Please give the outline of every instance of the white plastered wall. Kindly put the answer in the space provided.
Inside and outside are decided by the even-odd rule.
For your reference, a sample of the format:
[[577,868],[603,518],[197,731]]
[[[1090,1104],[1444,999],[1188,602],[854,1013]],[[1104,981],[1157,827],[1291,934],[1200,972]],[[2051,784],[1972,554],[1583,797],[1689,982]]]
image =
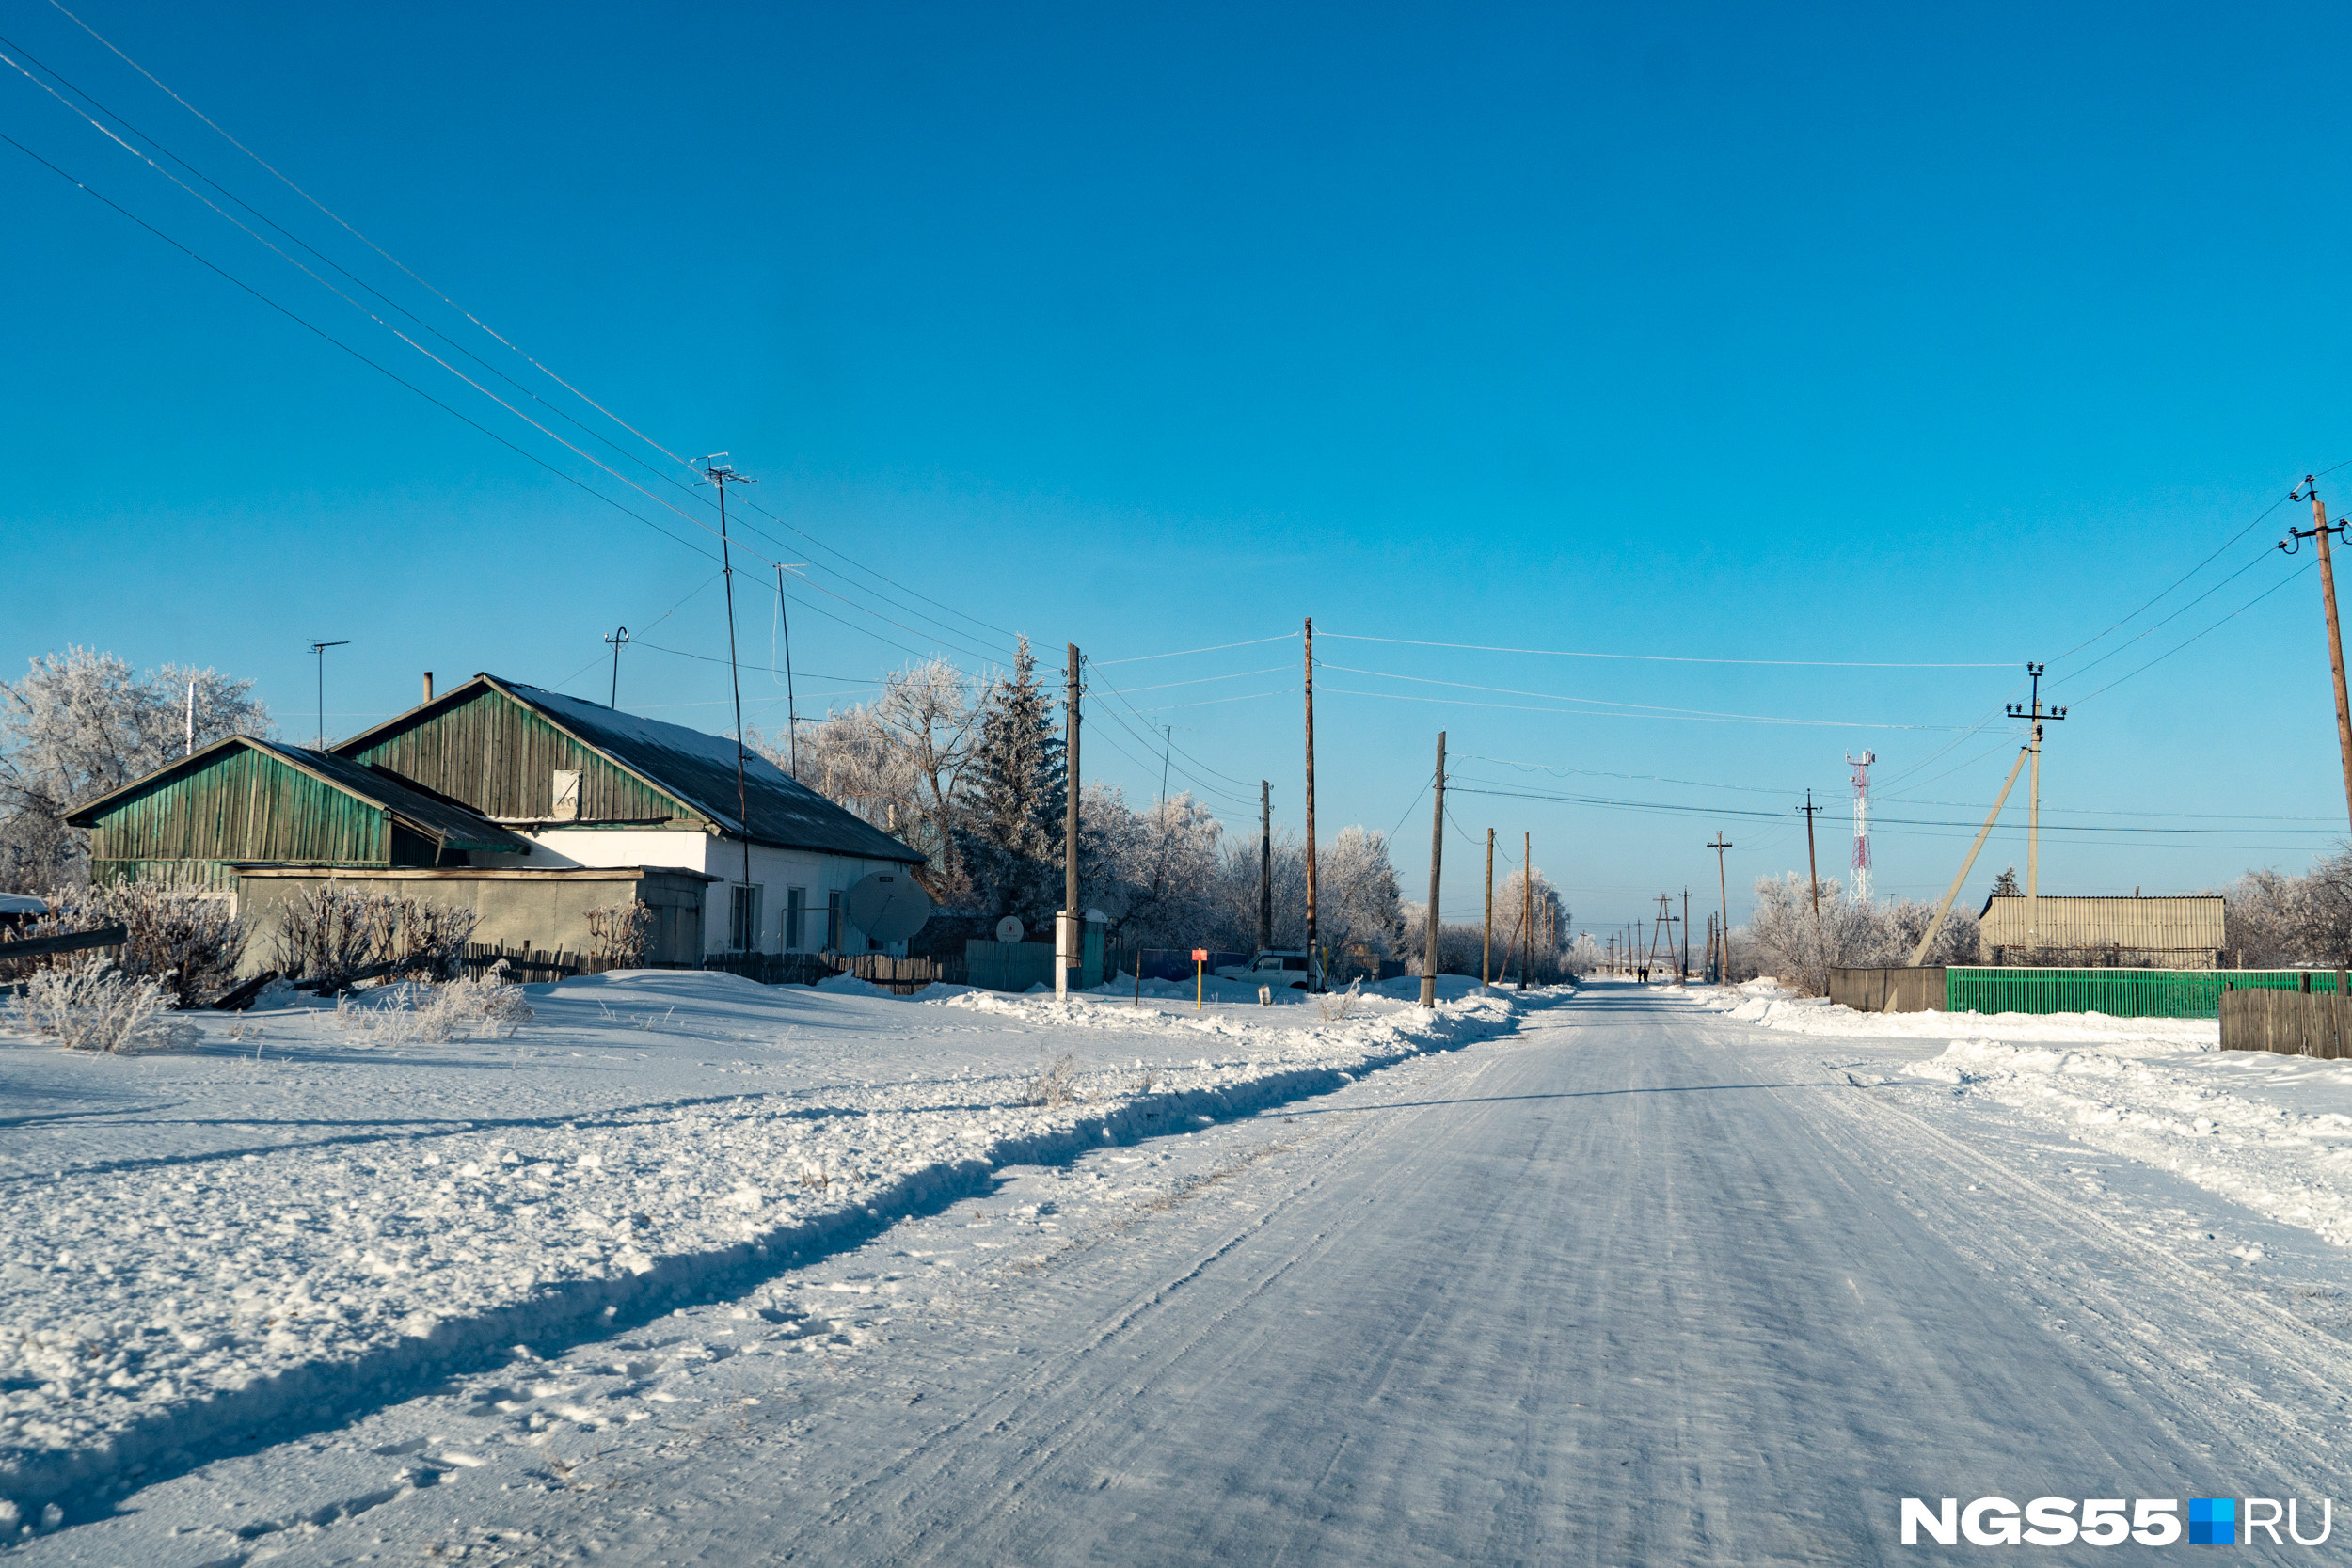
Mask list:
[[[707,890],[703,929],[707,951],[724,951],[731,932],[731,888],[743,879],[744,847],[739,840],[677,830],[550,828],[535,831],[517,828],[535,846],[529,857],[482,857],[492,863],[532,866],[675,866],[721,877]],[[761,889],[759,952],[785,952],[788,888],[799,887],[807,893],[803,939],[797,950],[814,952],[823,946],[828,893],[845,892],[870,872],[893,870],[901,863],[753,845],[750,848],[751,882]],[[865,951],[865,935],[844,918],[843,951]],[[885,944],[883,951],[904,954],[904,942]]]

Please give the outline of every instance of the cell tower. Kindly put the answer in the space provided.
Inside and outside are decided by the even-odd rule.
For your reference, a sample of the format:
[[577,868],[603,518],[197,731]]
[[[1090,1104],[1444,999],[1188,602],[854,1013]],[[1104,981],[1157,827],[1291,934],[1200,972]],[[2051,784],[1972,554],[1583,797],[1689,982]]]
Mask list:
[[1867,751],[1859,760],[1847,753],[1846,760],[1854,768],[1851,776],[1854,797],[1852,819],[1854,836],[1849,894],[1854,903],[1867,905],[1870,900],[1870,857],[1867,830],[1868,786],[1868,767],[1876,761],[1875,752]]

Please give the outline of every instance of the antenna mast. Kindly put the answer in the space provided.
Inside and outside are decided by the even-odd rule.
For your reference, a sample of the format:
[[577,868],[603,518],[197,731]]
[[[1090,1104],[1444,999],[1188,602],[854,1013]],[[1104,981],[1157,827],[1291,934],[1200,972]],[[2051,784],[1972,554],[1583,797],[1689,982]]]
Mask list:
[[1847,752],[1846,761],[1854,768],[1851,777],[1854,795],[1852,821],[1854,838],[1849,893],[1853,903],[1867,905],[1871,899],[1870,872],[1871,863],[1867,825],[1868,799],[1868,768],[1876,759],[1874,752],[1867,751],[1859,760]]

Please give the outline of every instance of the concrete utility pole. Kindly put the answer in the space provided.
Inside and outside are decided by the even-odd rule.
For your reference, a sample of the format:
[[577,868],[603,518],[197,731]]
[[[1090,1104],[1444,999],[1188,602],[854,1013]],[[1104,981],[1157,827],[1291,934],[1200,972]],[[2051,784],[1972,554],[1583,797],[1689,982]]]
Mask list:
[[2305,537],[2316,542],[2336,707],[2340,747],[2345,780],[2348,813],[2352,811],[2352,702],[2347,701],[2346,680],[2332,567],[2330,537],[2346,528],[2343,521],[2329,525],[2312,476],[2308,476],[2299,492],[2291,493],[2290,499],[2308,499],[2312,511],[2313,527],[2307,531],[2289,530],[2289,540],[2280,542],[2279,548],[2294,554],[2296,544]]
[[749,856],[750,831],[745,777],[746,751],[741,713],[736,621],[732,589],[731,543],[729,539],[725,498],[728,483],[756,483],[719,460],[729,455],[720,451],[703,459],[705,481],[716,489],[722,526],[723,563],[729,636],[739,803],[738,830],[740,836],[742,881],[740,930],[730,909],[730,938],[739,937],[739,951],[750,952],[757,949],[757,911],[754,896]]
[[1532,853],[1532,833],[1524,833],[1523,839],[1522,879],[1522,962],[1518,990],[1523,992],[1529,988],[1533,948]]
[[349,645],[349,640],[313,641],[310,646],[317,661],[317,730],[314,744],[321,751],[325,750],[323,677],[325,650],[336,646]]
[[1490,986],[1493,913],[1493,885],[1494,829],[1488,828],[1486,837],[1485,910],[1482,949],[1482,993]]
[[1440,731],[1437,744],[1434,784],[1433,829],[1428,904],[1425,921],[1425,948],[1421,998],[1423,1007],[1436,1006],[1436,978],[1438,972],[1440,918],[1440,881],[1444,816],[1445,758],[1446,733]]
[[2043,709],[2039,699],[2039,682],[2045,666],[2029,662],[2026,666],[2033,688],[2030,706],[2009,704],[2008,715],[2030,719],[2029,750],[2031,758],[2029,800],[2027,896],[2027,932],[2029,946],[2039,946],[2038,913],[2038,842],[2041,762],[2044,721],[2063,721],[2066,717],[2065,707]]
[[1258,946],[1262,951],[1271,947],[1272,939],[1273,908],[1271,870],[1270,782],[1262,780],[1261,872],[1259,893],[1259,927]]
[[1817,932],[1817,947],[1823,971],[1824,987],[1827,983],[1826,945],[1820,907],[1818,866],[1815,846],[1814,816],[1823,808],[1813,805],[1808,788],[1805,805],[1798,809],[1804,814],[1806,822],[1811,898]]
[[1305,937],[1309,966],[1311,992],[1325,989],[1317,956],[1317,901],[1313,679],[1312,624],[1310,616],[1304,620],[1305,769],[1304,815],[1305,818]]
[[1727,899],[1727,883],[1723,853],[1733,846],[1724,839],[1719,829],[1714,840],[1705,847],[1716,849],[1719,859],[1719,895],[1721,899],[1721,917],[1718,927],[1721,934],[1722,965],[1719,974],[1719,983],[1728,984],[1730,979],[1730,958],[1728,945]]
[[617,675],[621,647],[629,641],[628,629],[624,626],[617,628],[615,633],[601,639],[612,648],[612,666],[608,707],[617,709]]
[[1078,966],[1082,955],[1079,876],[1079,849],[1081,655],[1077,644],[1067,644],[1066,692],[1066,778],[1064,907],[1057,927],[1056,994],[1062,999],[1068,995],[1071,972]]

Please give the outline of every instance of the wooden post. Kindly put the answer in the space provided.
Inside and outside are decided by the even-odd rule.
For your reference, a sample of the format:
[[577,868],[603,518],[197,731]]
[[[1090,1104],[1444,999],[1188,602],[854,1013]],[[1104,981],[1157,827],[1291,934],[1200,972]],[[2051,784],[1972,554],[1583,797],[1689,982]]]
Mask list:
[[1482,948],[1482,993],[1491,985],[1491,959],[1493,915],[1493,879],[1494,829],[1488,828],[1486,835],[1486,882],[1484,926]]
[[1316,966],[1317,942],[1317,909],[1313,668],[1311,616],[1304,621],[1305,771],[1304,810],[1305,824],[1305,946],[1309,958],[1311,992],[1323,990],[1323,979]]
[[1081,655],[1077,644],[1067,644],[1065,762],[1066,777],[1064,909],[1057,924],[1056,997],[1066,999],[1070,986],[1070,971],[1077,966],[1082,955],[1079,872],[1080,738],[1081,706]]
[[1261,950],[1271,948],[1272,939],[1271,832],[1270,823],[1270,782],[1262,780],[1261,869],[1259,894],[1259,930],[1258,944]]
[[1425,946],[1421,1002],[1425,1008],[1436,1006],[1436,977],[1438,973],[1440,919],[1440,880],[1444,812],[1445,761],[1446,732],[1440,732],[1437,744],[1434,786],[1433,829],[1428,902],[1425,923]]

